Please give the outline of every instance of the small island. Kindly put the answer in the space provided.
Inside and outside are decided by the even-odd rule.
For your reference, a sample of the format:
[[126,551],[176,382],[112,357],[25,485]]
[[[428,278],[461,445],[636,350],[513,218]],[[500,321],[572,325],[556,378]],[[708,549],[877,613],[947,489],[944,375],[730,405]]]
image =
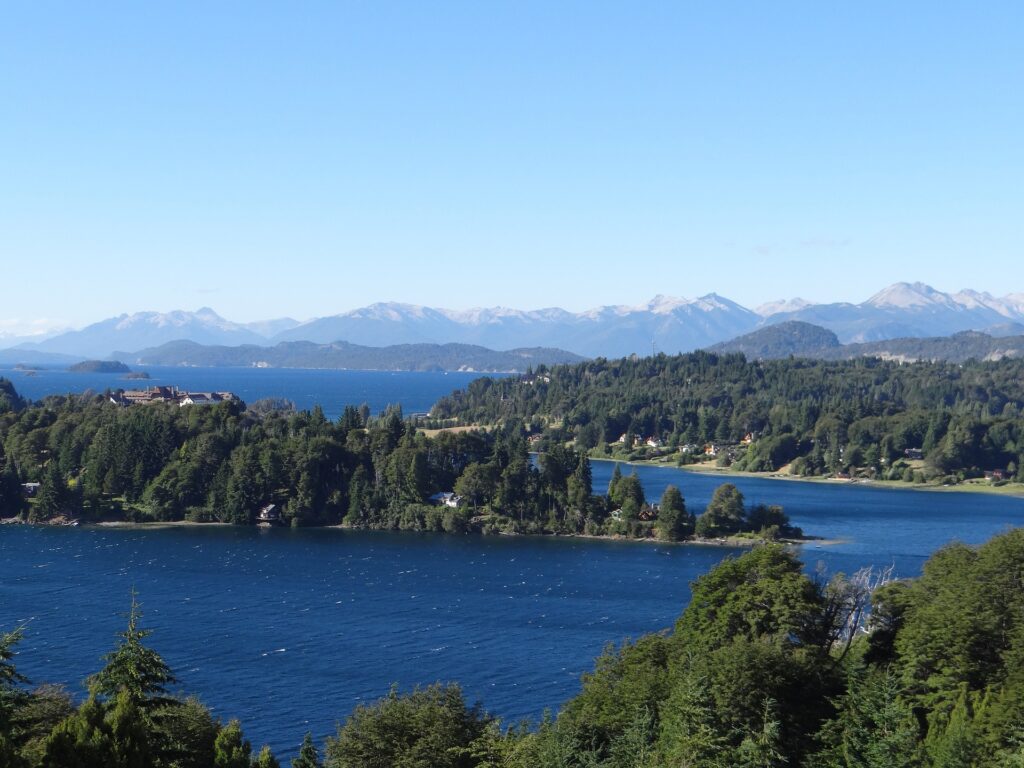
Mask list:
[[145,371],[130,371],[120,378],[124,380],[148,380],[152,378],[149,373]]
[[74,373],[92,373],[115,374],[130,374],[132,371],[127,365],[120,361],[100,360],[87,360],[69,366],[68,371]]

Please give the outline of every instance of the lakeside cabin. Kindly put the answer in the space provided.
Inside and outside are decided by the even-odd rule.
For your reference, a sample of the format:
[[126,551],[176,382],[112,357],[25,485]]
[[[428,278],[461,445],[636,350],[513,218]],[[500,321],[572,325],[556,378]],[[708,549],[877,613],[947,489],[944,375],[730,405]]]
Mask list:
[[453,508],[457,508],[463,505],[464,501],[463,497],[458,495],[453,492],[441,492],[430,495],[429,500],[435,505]]
[[275,503],[270,503],[261,508],[257,515],[257,523],[261,525],[274,525],[282,523],[281,512]]

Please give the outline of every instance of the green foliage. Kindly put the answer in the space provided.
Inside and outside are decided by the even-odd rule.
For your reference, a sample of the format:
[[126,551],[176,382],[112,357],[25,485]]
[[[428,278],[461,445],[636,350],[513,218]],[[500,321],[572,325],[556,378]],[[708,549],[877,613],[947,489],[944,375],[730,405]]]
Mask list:
[[[564,433],[588,448],[596,432],[609,444],[623,434],[655,435],[667,446],[730,444],[735,447],[737,468],[773,472],[789,462],[803,474],[817,475],[858,469],[869,475],[888,472],[907,449],[924,449],[928,460],[927,475],[981,476],[986,469],[1007,468],[1014,461],[1020,473],[1020,447],[1024,442],[1024,361],[1007,359],[998,362],[930,363],[903,364],[869,358],[833,362],[792,359],[748,362],[742,355],[699,352],[684,355],[592,361],[543,369],[545,380],[480,380],[438,402],[432,412],[439,418],[488,425],[511,421],[557,424]],[[740,442],[748,433],[757,436],[751,446],[741,449]]]
[[311,732],[307,732],[304,737],[298,756],[291,761],[291,768],[321,768],[321,763],[319,754],[313,741]]
[[236,720],[232,720],[217,734],[214,744],[214,768],[250,768],[251,750],[251,743],[244,738],[240,723]]
[[67,484],[55,461],[49,461],[46,466],[36,501],[30,511],[30,521],[43,521],[71,511],[71,496]]
[[905,685],[917,704],[940,713],[949,712],[960,698],[962,690],[981,691],[988,685],[1002,682],[1007,672],[1006,661],[1024,628],[1024,529],[1017,529],[993,539],[978,549],[953,544],[933,555],[926,564],[921,575],[903,595],[902,623],[895,641],[895,649]]
[[875,670],[856,669],[848,680],[846,693],[838,700],[839,714],[822,729],[821,740],[826,746],[819,758],[821,764],[833,768],[917,768],[925,765],[921,755],[918,725],[912,710],[905,702],[897,675],[887,667]]
[[819,620],[824,604],[819,588],[803,573],[800,561],[779,545],[763,545],[735,558],[728,558],[693,583],[691,601],[676,625],[674,641],[684,648],[711,650],[722,647],[739,638],[783,645],[818,645],[821,641]]
[[696,531],[699,536],[706,537],[724,536],[739,532],[744,528],[744,517],[745,513],[743,496],[736,486],[730,483],[726,483],[716,488],[711,500],[704,512],[696,521]]
[[268,746],[263,746],[257,756],[252,763],[253,768],[280,768],[280,763],[274,756]]
[[13,461],[5,453],[2,442],[0,442],[0,517],[8,517],[20,514],[25,506],[19,477]]
[[[770,543],[725,561],[692,583],[692,598],[671,633],[651,634],[606,650],[557,717],[547,716],[535,727],[504,728],[476,706],[467,706],[458,687],[438,684],[357,707],[326,745],[324,765],[335,768],[548,768],[692,766],[702,768],[1024,768],[1024,529],[1016,529],[975,548],[954,544],[932,555],[918,579],[884,584],[874,591],[871,619],[861,616],[867,590],[878,580],[837,576],[827,583],[809,578],[791,552]],[[166,695],[172,672],[145,644],[134,597],[127,630],[80,706],[73,708],[67,695],[56,689],[27,690],[12,661],[20,631],[0,635],[0,767],[16,768],[275,768],[279,763],[265,746],[256,756],[236,720],[222,727],[200,702]],[[578,464],[567,454],[555,457],[562,469],[547,468],[549,488],[566,487]],[[322,761],[308,732],[291,768],[318,768]],[[508,468],[518,461],[514,438],[489,459]],[[666,492],[665,507],[683,503]],[[395,433],[395,447],[412,438]]]
[[668,666],[670,655],[670,641],[662,635],[648,635],[634,643],[627,643],[617,650],[610,647],[597,659],[594,672],[583,675],[582,692],[568,703],[561,714],[558,725],[562,733],[571,733],[577,748],[592,748],[601,753],[607,752],[631,728],[638,713],[643,712],[656,723],[660,703],[668,694]]
[[401,697],[394,688],[387,697],[371,705],[359,705],[335,737],[327,741],[325,767],[330,768],[469,768],[477,764],[467,750],[483,733],[489,719],[478,706],[468,708],[458,686],[431,685]]
[[692,515],[687,512],[684,499],[678,488],[670,484],[663,493],[659,506],[659,512],[655,527],[659,537],[669,541],[677,541],[691,536],[694,532],[695,521]]
[[121,641],[115,650],[105,656],[106,666],[90,679],[90,688],[99,694],[110,697],[118,696],[122,693],[128,696],[135,705],[150,708],[165,701],[166,685],[175,681],[171,671],[160,655],[142,643],[151,631],[140,628],[141,610],[133,591],[127,629],[121,634]]

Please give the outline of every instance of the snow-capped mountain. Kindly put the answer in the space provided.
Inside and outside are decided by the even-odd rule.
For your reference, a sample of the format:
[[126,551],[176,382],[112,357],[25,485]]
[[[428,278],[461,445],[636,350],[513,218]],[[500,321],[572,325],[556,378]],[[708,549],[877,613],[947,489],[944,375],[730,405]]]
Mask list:
[[611,357],[655,351],[673,353],[711,346],[768,325],[795,319],[833,331],[843,343],[875,341],[898,338],[946,336],[966,330],[986,331],[994,335],[1014,335],[1024,323],[1024,292],[997,297],[970,289],[948,294],[921,283],[895,283],[860,303],[813,304],[802,299],[780,300],[761,305],[753,311],[715,293],[691,299],[660,295],[639,306],[608,305],[577,313],[558,308],[528,310],[500,307],[455,310],[392,302],[378,303],[347,312],[300,323],[289,318],[244,324],[228,321],[207,307],[193,312],[143,312],[116,317],[19,348],[87,357],[107,357],[115,350],[132,352],[184,339],[206,345],[274,344],[286,341],[306,341],[324,344],[339,341],[374,347],[416,343],[464,343],[500,350],[524,347],[555,347],[582,355]]
[[812,305],[812,302],[797,297],[792,299],[782,299],[765,303],[760,305],[753,310],[758,315],[765,318],[779,313],[794,312],[798,311]]
[[1019,293],[999,298],[983,292],[964,290],[952,294],[939,291],[921,282],[910,283],[900,282],[887,287],[860,304],[842,303],[809,305],[795,310],[777,312],[766,317],[766,324],[795,320],[811,323],[834,331],[843,343],[877,341],[897,338],[946,336],[966,330],[985,331],[1024,320],[1024,304]]
[[384,345],[407,343],[468,343],[501,350],[522,346],[554,346],[588,356],[614,356],[649,352],[652,348],[671,353],[697,348],[715,340],[730,338],[753,328],[759,320],[757,314],[714,293],[695,299],[684,299],[658,296],[641,306],[605,306],[579,313],[553,308],[526,311],[497,307],[458,311],[395,303],[376,304],[339,315],[310,321],[276,336],[275,341],[307,340],[322,344],[341,339],[357,344]]
[[143,312],[122,315],[95,323],[79,330],[67,332],[41,342],[21,345],[24,349],[65,354],[89,358],[104,358],[116,350],[135,350],[159,345],[173,340],[186,339],[205,344],[221,344],[266,343],[266,338],[243,325],[226,320],[210,308],[204,307],[194,312],[174,311],[165,313]]

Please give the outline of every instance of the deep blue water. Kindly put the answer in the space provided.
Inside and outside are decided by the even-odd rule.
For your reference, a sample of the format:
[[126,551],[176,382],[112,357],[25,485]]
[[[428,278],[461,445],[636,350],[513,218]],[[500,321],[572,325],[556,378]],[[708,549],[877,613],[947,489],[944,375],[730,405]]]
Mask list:
[[[505,719],[534,718],[572,695],[604,645],[670,626],[689,600],[689,582],[736,549],[546,538],[467,537],[316,530],[194,529],[39,529],[5,525],[0,528],[0,629],[28,625],[17,664],[33,680],[65,683],[75,694],[114,642],[133,587],[138,590],[153,643],[178,673],[182,690],[197,694],[223,717],[240,717],[254,742],[268,742],[283,755],[293,752],[307,729],[324,736],[360,702],[380,697],[394,681],[406,688],[435,680],[460,681],[469,696]],[[699,513],[720,483],[734,481],[750,502],[779,503],[805,532],[841,543],[802,547],[807,568],[851,572],[864,565],[895,566],[899,576],[916,576],[928,555],[952,539],[975,544],[1024,521],[1024,499],[959,493],[942,493],[710,476],[668,468],[637,467],[648,498],[656,500],[670,482],[680,487],[690,508]],[[116,376],[45,371],[33,375],[1,370],[26,397],[161,383],[194,390],[229,389],[247,401],[284,396],[305,409],[319,403],[331,419],[348,403],[367,402],[375,412],[397,402],[408,412],[427,411],[434,401],[477,375],[271,369],[150,368],[151,382],[125,382]],[[613,464],[593,462],[594,490],[606,489]]]
[[20,395],[35,400],[54,394],[80,393],[90,389],[101,393],[109,388],[140,389],[156,385],[176,385],[181,389],[197,391],[232,391],[247,402],[269,397],[283,397],[293,401],[300,410],[311,409],[319,403],[328,418],[335,419],[340,415],[345,405],[367,403],[375,414],[390,404],[401,404],[406,413],[427,412],[440,397],[464,386],[482,374],[457,372],[398,372],[306,369],[200,368],[147,366],[151,379],[130,381],[117,374],[77,373],[51,368],[29,373],[11,368],[0,368],[0,375],[11,380]]
[[[291,754],[307,729],[324,736],[360,702],[380,697],[394,681],[404,687],[441,680],[460,680],[468,696],[506,719],[534,718],[572,695],[605,643],[671,626],[689,599],[689,582],[736,549],[550,538],[453,536],[328,530],[36,528],[0,527],[0,628],[28,624],[17,664],[33,680],[62,682],[81,693],[80,680],[97,669],[99,656],[112,647],[133,587],[138,590],[153,643],[178,673],[182,689],[199,695],[223,717],[239,716],[251,738]],[[811,533],[845,540],[833,546],[804,546],[803,557],[812,570],[820,560],[832,571],[895,563],[901,576],[916,575],[927,555],[953,538],[975,543],[1024,520],[1024,499],[969,494],[933,493],[736,478],[748,500],[783,504],[795,522]],[[668,483],[680,484],[689,505],[699,510],[722,479],[664,468],[642,467],[637,469],[649,498],[657,498]],[[595,489],[604,489],[613,467],[594,462]]]

